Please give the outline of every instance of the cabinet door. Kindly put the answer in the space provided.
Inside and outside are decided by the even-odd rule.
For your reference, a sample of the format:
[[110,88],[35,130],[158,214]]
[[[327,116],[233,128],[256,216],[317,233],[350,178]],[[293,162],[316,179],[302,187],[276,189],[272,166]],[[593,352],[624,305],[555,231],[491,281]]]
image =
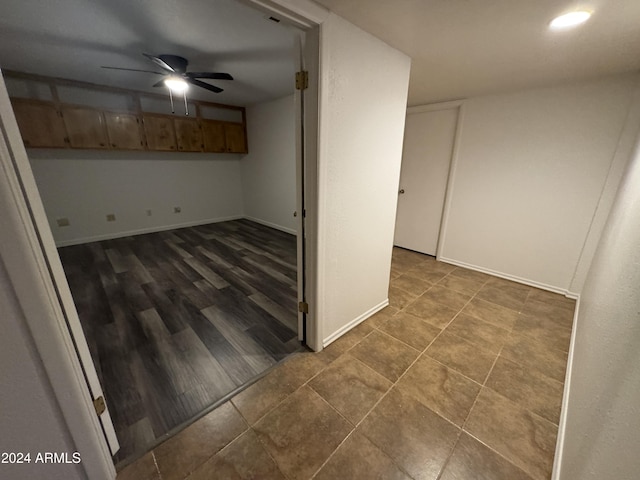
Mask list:
[[226,123],[224,126],[225,130],[226,151],[232,153],[247,153],[247,149],[244,126],[243,124]]
[[204,150],[207,152],[225,152],[226,148],[224,124],[220,122],[211,120],[202,120],[201,122],[204,144]]
[[52,103],[39,103],[12,99],[13,108],[25,147],[50,147],[59,148],[68,146],[65,141],[66,131],[63,120]]
[[172,118],[167,116],[144,115],[143,120],[145,133],[149,150],[164,151],[176,151],[176,140]]
[[88,108],[76,107],[64,107],[62,110],[64,121],[67,131],[70,145],[73,148],[108,149],[108,141],[103,116],[101,111]]
[[175,118],[174,121],[178,150],[183,151],[199,152],[203,151],[203,135],[197,120],[192,118]]
[[114,149],[133,150],[140,150],[144,149],[144,144],[142,138],[142,133],[140,127],[140,120],[136,115],[132,114],[108,112],[104,112],[104,116],[108,134],[110,147]]

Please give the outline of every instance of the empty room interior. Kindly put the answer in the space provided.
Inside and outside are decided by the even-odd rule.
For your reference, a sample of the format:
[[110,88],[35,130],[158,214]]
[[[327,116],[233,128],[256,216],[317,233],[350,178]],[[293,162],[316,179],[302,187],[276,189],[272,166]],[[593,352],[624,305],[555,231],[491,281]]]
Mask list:
[[10,1],[0,6],[0,106],[3,230],[0,234],[0,310],[8,332],[2,340],[2,452],[78,452],[79,462],[0,464],[1,478],[180,479],[228,478],[303,479],[357,478],[540,480],[632,479],[640,466],[633,453],[640,443],[636,412],[640,389],[638,362],[640,157],[640,5],[631,0],[518,4],[497,0],[474,6],[464,1],[229,0],[56,2]]

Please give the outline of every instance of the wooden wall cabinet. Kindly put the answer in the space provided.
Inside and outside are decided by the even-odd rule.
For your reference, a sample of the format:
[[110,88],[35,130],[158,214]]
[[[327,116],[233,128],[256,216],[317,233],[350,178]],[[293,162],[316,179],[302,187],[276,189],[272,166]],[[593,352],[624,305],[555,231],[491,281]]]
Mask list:
[[214,152],[221,153],[226,151],[225,132],[223,123],[215,120],[202,120],[201,122],[204,144],[204,152]]
[[61,115],[54,105],[48,102],[41,102],[30,100],[25,100],[15,99],[12,102],[14,112],[23,141],[26,147],[40,147],[63,148],[67,147],[66,138],[66,129]]
[[203,133],[197,119],[193,118],[174,118],[174,123],[176,135],[178,150],[188,152],[200,152],[204,151]]
[[102,112],[96,109],[81,107],[63,107],[62,112],[64,123],[66,127],[69,143],[72,148],[101,149],[108,149],[108,141],[104,119]]
[[112,149],[133,150],[142,150],[145,148],[141,126],[140,118],[133,114],[110,112],[105,111],[104,116],[109,140],[109,144]]
[[144,129],[149,150],[164,151],[177,151],[176,138],[172,118],[164,115],[156,115],[144,114],[143,119]]
[[226,152],[233,153],[247,153],[247,146],[244,124],[226,123],[224,125],[225,134]]
[[[4,71],[4,76],[47,84],[51,93],[47,100],[32,98],[10,98],[25,147],[166,151],[226,153],[247,153],[245,108],[195,100],[190,100],[195,106],[195,116],[185,117],[145,111],[143,101],[150,97],[159,100],[167,100],[165,96],[76,81],[10,71]],[[59,94],[59,86],[89,90],[94,94],[91,101],[93,105],[64,103]],[[122,105],[123,111],[113,111],[113,104]],[[204,118],[208,115],[217,116],[228,120]],[[235,111],[234,117],[230,117],[228,111]],[[100,98],[100,92],[105,93],[105,98]],[[113,102],[114,94],[119,100]],[[228,121],[235,117],[238,121]],[[223,115],[215,112],[225,111]]]

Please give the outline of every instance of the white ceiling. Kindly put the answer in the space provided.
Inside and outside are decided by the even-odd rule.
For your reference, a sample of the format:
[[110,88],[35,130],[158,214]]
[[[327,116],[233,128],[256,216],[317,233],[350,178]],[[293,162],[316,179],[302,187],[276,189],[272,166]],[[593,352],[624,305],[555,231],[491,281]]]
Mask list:
[[[631,71],[640,70],[640,0],[406,0],[316,0],[321,4],[412,57],[409,104],[415,105]],[[150,87],[159,77],[149,74],[100,69],[103,65],[155,70],[154,65],[140,54],[176,54],[189,58],[191,71],[213,70],[232,73],[236,81],[212,81],[226,90],[218,95],[193,87],[189,97],[238,105],[249,105],[292,93],[294,30],[283,23],[277,24],[266,19],[266,15],[234,0],[0,0],[0,67],[140,90],[159,91]],[[557,15],[578,7],[594,10],[592,20],[572,31],[550,32],[546,25]]]
[[235,81],[209,81],[225,90],[217,94],[195,87],[190,88],[188,97],[236,105],[248,105],[284,96],[293,92],[294,54],[293,49],[296,32],[283,23],[277,24],[267,19],[265,14],[233,0],[0,0],[0,68],[80,80],[132,89],[159,92],[151,86],[162,77],[151,74],[101,69],[101,65],[153,70],[159,70],[141,53],[181,55],[190,61],[188,70],[229,72]]
[[[344,0],[316,0],[321,4],[413,58],[409,94],[409,105],[417,105],[490,93],[639,70],[640,66],[640,0]],[[592,18],[582,26],[570,31],[552,32],[546,27],[555,16],[575,9],[589,9],[594,12]]]

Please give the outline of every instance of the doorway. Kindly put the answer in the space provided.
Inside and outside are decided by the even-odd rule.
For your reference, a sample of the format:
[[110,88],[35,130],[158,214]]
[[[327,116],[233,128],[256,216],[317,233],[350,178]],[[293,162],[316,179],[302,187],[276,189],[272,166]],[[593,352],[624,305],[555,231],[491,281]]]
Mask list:
[[440,241],[450,175],[456,140],[459,129],[461,110],[461,102],[449,102],[444,104],[439,104],[408,108],[407,112],[398,200],[394,245],[407,249],[433,256],[437,255]]
[[[41,237],[41,248],[46,260],[49,264],[48,268],[55,286],[59,289],[58,296],[63,305],[63,311],[67,318],[60,318],[64,323],[68,323],[71,329],[74,329],[72,324],[77,322],[77,318],[73,304],[69,302],[71,298],[61,276],[62,272],[55,250],[53,239],[42,208],[36,207],[40,201],[38,193],[34,188],[33,177],[29,178],[31,174],[28,164],[24,162],[24,158],[15,164],[18,176],[28,179],[25,183],[29,186],[24,189],[25,199],[32,208],[32,220],[36,229],[35,234]],[[86,357],[86,346],[82,346],[83,341],[81,332],[76,327],[73,333],[75,338],[77,354]],[[302,218],[309,218],[312,213],[313,204],[308,203],[305,207],[299,209]],[[309,186],[314,179],[306,175],[300,181]],[[91,398],[98,398],[102,396],[100,390],[94,389],[91,393]],[[104,425],[110,423],[103,412],[101,416]],[[87,363],[85,369],[85,374],[92,369]],[[312,232],[308,231],[305,238],[309,238]],[[108,407],[105,412],[109,414]],[[301,112],[296,115],[301,116]]]

